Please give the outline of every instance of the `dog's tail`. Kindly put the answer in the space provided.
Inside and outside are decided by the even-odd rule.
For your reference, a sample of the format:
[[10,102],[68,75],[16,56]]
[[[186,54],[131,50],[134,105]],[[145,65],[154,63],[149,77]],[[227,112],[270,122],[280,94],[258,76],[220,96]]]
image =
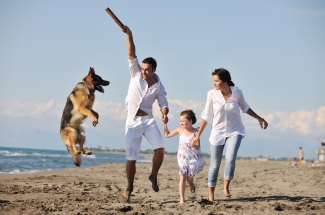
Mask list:
[[74,161],[74,164],[79,167],[81,164],[82,160],[82,156],[81,154],[77,154],[77,155],[73,153],[73,151],[71,147],[67,145],[66,144],[67,149],[71,155]]

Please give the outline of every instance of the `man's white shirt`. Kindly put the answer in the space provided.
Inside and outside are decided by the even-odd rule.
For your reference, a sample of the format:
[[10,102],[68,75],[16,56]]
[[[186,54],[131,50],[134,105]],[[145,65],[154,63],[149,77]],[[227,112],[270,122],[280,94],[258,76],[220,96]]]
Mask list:
[[152,115],[152,105],[156,99],[161,110],[164,106],[168,108],[168,104],[166,96],[167,94],[163,85],[160,81],[158,75],[154,74],[156,80],[158,80],[157,83],[152,86],[148,89],[148,85],[146,81],[142,78],[141,73],[141,68],[138,62],[137,58],[133,60],[128,59],[129,63],[129,67],[131,78],[130,82],[127,96],[125,100],[126,110],[128,113],[128,118],[132,120],[135,116],[139,108],[147,113],[147,114]]

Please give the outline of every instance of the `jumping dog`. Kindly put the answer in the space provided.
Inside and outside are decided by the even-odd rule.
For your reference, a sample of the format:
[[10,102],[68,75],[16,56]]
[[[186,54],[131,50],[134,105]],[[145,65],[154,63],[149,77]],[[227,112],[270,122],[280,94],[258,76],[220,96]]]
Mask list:
[[[67,101],[62,115],[60,127],[60,134],[65,144],[73,159],[76,166],[80,166],[81,164],[82,158],[81,154],[89,155],[93,152],[89,151],[85,151],[83,148],[86,138],[85,132],[81,125],[86,118],[89,117],[92,119],[92,123],[94,127],[97,125],[99,116],[98,113],[93,110],[92,109],[95,99],[95,94],[94,94],[96,90],[104,94],[104,90],[102,86],[107,86],[110,82],[102,79],[101,77],[95,74],[94,68],[90,67],[89,73],[83,80],[83,82],[79,82],[68,97],[67,96]],[[79,148],[76,147],[76,144],[79,144]]]

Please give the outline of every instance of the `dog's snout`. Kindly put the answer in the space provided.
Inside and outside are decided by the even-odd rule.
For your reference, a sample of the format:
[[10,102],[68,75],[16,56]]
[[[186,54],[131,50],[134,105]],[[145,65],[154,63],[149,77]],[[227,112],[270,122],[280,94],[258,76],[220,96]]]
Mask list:
[[105,86],[109,85],[111,83],[108,81],[104,81],[103,84]]

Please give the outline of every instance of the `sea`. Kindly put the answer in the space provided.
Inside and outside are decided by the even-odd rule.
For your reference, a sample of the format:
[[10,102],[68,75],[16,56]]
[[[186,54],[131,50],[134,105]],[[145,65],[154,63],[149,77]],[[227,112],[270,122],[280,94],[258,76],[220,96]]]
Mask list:
[[[126,163],[125,154],[110,153],[98,152],[94,152],[90,155],[83,155],[81,167],[77,167],[73,164],[73,160],[71,156],[67,150],[54,150],[36,149],[20,148],[0,147],[0,175],[7,174],[19,174],[32,173],[42,171],[48,171],[57,169],[72,168],[82,168],[104,164],[111,163]],[[139,159],[136,163],[151,163],[152,156],[146,155],[139,155]]]

